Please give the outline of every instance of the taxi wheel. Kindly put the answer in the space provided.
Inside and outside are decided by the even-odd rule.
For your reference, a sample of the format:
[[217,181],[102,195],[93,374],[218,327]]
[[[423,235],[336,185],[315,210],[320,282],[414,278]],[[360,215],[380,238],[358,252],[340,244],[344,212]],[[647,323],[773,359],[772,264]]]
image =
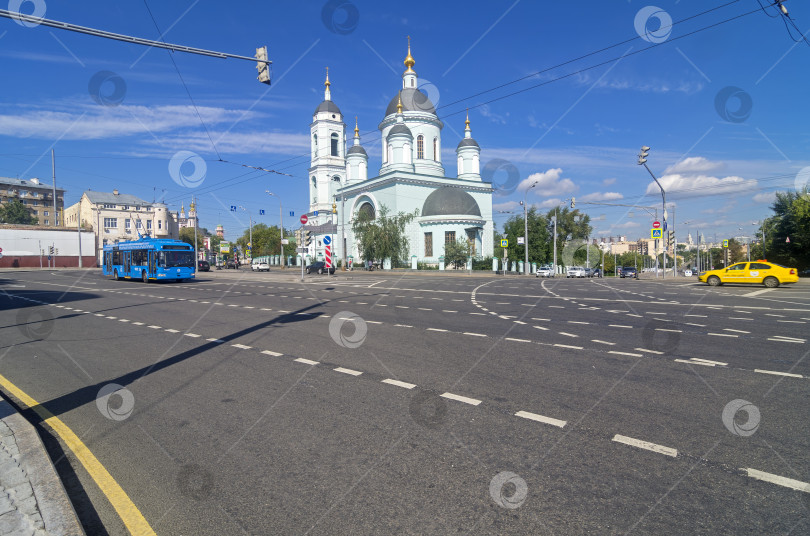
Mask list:
[[708,285],[713,286],[718,286],[722,283],[721,282],[720,278],[716,276],[710,276],[707,280]]
[[766,287],[770,288],[774,288],[778,287],[780,283],[779,282],[775,277],[769,276],[764,279],[763,283]]

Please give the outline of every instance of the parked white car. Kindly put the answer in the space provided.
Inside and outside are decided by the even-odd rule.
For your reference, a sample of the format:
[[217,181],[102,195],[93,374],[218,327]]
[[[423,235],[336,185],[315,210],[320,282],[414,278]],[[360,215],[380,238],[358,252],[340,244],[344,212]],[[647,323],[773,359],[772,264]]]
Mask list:
[[549,278],[554,276],[553,268],[549,265],[538,266],[536,273],[535,272],[536,277],[545,277]]
[[265,260],[254,260],[251,266],[252,270],[255,271],[269,271],[270,267],[269,268],[269,263]]
[[584,267],[578,266],[567,267],[566,277],[571,278],[575,277],[584,278],[586,277],[586,271]]

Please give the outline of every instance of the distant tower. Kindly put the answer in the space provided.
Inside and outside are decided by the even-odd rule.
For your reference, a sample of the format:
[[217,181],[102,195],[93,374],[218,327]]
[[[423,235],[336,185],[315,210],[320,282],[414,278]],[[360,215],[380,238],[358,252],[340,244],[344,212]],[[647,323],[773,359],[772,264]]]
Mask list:
[[216,233],[219,238],[224,238],[224,229],[222,225],[220,224],[218,224],[216,228]]
[[345,125],[341,111],[331,98],[329,75],[327,67],[324,95],[324,100],[318,106],[313,114],[313,121],[311,125],[311,165],[309,172],[310,211],[320,210],[322,214],[331,214],[331,208],[336,190],[342,186],[345,180],[346,168],[345,139]]
[[467,117],[465,123],[465,136],[460,142],[457,147],[458,175],[458,179],[481,181],[480,170],[480,147],[476,141],[472,138],[470,126],[469,114],[467,111]]
[[347,153],[347,169],[348,175],[347,180],[347,184],[351,184],[367,180],[368,176],[368,156],[365,150],[360,143],[359,129],[356,117],[356,124],[354,134],[354,143]]
[[197,228],[197,221],[196,204],[193,200],[190,205],[190,209],[188,215],[188,221],[187,226]]

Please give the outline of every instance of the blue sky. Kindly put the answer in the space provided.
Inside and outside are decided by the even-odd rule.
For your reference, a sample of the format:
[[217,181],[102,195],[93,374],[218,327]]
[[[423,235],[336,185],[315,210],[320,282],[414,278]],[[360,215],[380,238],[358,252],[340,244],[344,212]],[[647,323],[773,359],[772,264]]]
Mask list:
[[[465,108],[469,107],[473,135],[482,147],[482,162],[495,169],[495,210],[518,210],[528,184],[539,181],[526,195],[530,203],[546,209],[573,197],[594,218],[595,235],[647,236],[651,219],[641,210],[583,204],[592,201],[661,206],[660,192],[636,159],[640,145],[652,146],[648,162],[676,206],[679,240],[699,227],[708,238],[752,234],[752,222],[766,216],[774,191],[792,189],[806,182],[810,169],[807,93],[810,47],[793,41],[773,8],[764,13],[755,0],[742,0],[669,28],[659,28],[661,19],[678,21],[727,2],[601,1],[410,2],[403,4],[357,0],[302,2],[147,2],[166,42],[249,56],[266,44],[272,64],[272,86],[257,82],[255,63],[173,53],[0,18],[0,59],[4,81],[0,112],[0,176],[51,178],[50,147],[56,150],[57,184],[67,190],[66,203],[75,203],[85,189],[128,192],[148,200],[163,198],[175,210],[197,195],[202,225],[212,230],[220,222],[233,239],[249,225],[246,212],[230,213],[229,205],[245,206],[259,223],[278,224],[278,200],[264,193],[269,189],[283,200],[286,227],[293,227],[307,207],[308,138],[312,112],[323,97],[324,69],[329,65],[332,97],[344,113],[350,136],[356,114],[373,173],[380,165],[378,124],[401,83],[407,35],[411,35],[416,72],[443,120],[443,163],[450,176],[455,176],[454,148],[463,133]],[[144,2],[10,1],[9,7],[60,21],[151,39],[160,36]],[[788,1],[792,17],[803,32],[810,30],[810,5]],[[169,162],[193,157],[180,168],[190,181],[173,180]],[[270,174],[222,162],[218,159],[279,170],[292,176]],[[692,35],[685,34],[755,10],[741,18]],[[615,44],[620,45],[563,66],[557,65]],[[173,58],[197,107],[199,118],[172,62]],[[523,77],[522,81],[476,96],[482,92]],[[498,225],[511,215],[497,214]]]

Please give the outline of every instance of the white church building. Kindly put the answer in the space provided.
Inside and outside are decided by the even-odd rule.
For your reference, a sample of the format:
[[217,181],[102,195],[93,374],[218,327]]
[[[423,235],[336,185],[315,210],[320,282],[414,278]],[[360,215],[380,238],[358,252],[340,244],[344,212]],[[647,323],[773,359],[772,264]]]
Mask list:
[[427,96],[419,90],[409,43],[401,89],[392,98],[378,127],[381,133],[382,160],[378,175],[369,178],[369,158],[360,141],[359,130],[356,122],[352,146],[346,149],[346,126],[342,112],[331,98],[329,77],[327,71],[324,100],[316,108],[311,126],[311,166],[309,170],[310,221],[304,228],[313,230],[313,239],[308,252],[311,259],[323,259],[325,237],[331,238],[335,263],[345,256],[359,263],[361,258],[352,230],[353,217],[362,211],[375,215],[386,205],[389,215],[418,212],[418,216],[405,228],[409,243],[409,257],[415,257],[421,262],[438,263],[446,243],[460,241],[472,244],[474,258],[493,256],[494,225],[492,211],[492,185],[483,181],[480,174],[480,147],[472,137],[469,116],[465,123],[465,132],[457,147],[457,177],[447,177],[441,158],[443,124]]

